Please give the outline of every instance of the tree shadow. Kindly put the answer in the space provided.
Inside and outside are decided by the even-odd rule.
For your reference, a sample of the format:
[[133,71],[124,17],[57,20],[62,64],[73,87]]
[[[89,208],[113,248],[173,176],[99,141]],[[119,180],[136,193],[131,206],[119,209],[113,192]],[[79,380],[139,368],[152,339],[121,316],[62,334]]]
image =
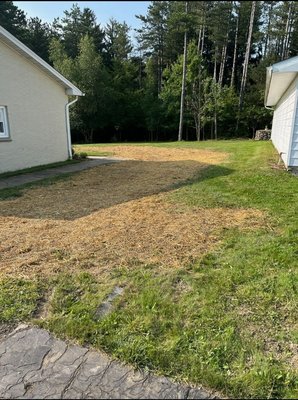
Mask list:
[[45,186],[42,181],[35,183],[32,187],[22,189],[22,196],[14,199],[7,199],[1,202],[0,216],[37,219],[64,220],[72,221],[92,214],[97,211],[115,206],[119,204],[170,191],[201,181],[231,174],[234,170],[222,166],[206,164],[195,161],[184,161],[123,161],[119,163],[98,166],[91,169],[69,175],[64,179],[55,181]]

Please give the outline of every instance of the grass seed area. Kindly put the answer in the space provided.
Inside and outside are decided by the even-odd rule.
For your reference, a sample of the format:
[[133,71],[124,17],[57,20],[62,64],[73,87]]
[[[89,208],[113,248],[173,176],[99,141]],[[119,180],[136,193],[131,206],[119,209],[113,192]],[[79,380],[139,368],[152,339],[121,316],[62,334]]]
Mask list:
[[136,262],[141,263],[162,265],[167,268],[180,267],[201,257],[219,241],[221,232],[225,228],[238,227],[242,229],[261,224],[263,218],[261,213],[253,210],[198,209],[188,210],[176,210],[174,206],[167,203],[162,195],[158,195],[131,201],[94,212],[90,215],[71,221],[59,221],[9,217],[3,218],[0,225],[3,239],[0,248],[1,272],[16,276],[28,277],[37,274],[46,274],[67,271],[71,269],[75,272],[87,265],[96,274],[100,274],[102,269],[130,265]]
[[75,175],[69,180],[57,182],[53,185],[25,190],[22,197],[1,202],[1,213],[0,225],[2,237],[0,248],[1,273],[25,276],[53,273],[71,269],[75,270],[83,265],[94,265],[92,271],[99,274],[102,268],[126,265],[136,262],[158,264],[168,267],[179,266],[192,262],[200,257],[219,241],[222,229],[232,227],[246,228],[256,224],[261,224],[264,218],[257,210],[241,210],[218,208],[210,209],[181,207],[165,201],[166,192],[172,191],[198,177],[203,169],[208,168],[208,164],[196,160],[209,158],[213,161],[225,159],[228,155],[209,151],[170,149],[157,149],[158,161],[147,161],[149,154],[155,153],[155,149],[124,146],[124,155],[129,149],[135,158],[144,158],[146,161],[124,161],[118,164],[102,166]]
[[[298,398],[298,302],[298,264],[297,251],[298,179],[282,169],[274,168],[279,158],[270,142],[236,141],[187,142],[146,145],[93,145],[88,154],[109,154],[126,159],[120,163],[103,166],[79,173],[45,186],[39,185],[19,192],[21,197],[0,200],[0,289],[0,330],[21,320],[33,322],[64,338],[100,349],[128,363],[182,381],[214,389],[231,398]],[[123,294],[114,300],[109,314],[99,318],[98,311],[101,305],[118,286]]]

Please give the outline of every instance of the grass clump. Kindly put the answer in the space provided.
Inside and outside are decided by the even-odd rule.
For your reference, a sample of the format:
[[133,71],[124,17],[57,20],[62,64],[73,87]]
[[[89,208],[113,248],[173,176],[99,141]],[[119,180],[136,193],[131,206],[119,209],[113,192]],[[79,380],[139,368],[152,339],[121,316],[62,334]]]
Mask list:
[[41,287],[38,281],[22,279],[5,278],[5,279],[0,280],[0,322],[16,322],[28,320],[32,317],[37,309],[39,300],[41,297]]
[[81,273],[77,275],[62,274],[53,279],[51,284],[53,292],[49,306],[49,316],[41,324],[41,326],[48,329],[65,338],[72,338],[83,344],[89,344],[93,342],[94,338],[98,331],[97,324],[96,311],[112,288],[113,282],[99,282],[91,274],[85,273]]

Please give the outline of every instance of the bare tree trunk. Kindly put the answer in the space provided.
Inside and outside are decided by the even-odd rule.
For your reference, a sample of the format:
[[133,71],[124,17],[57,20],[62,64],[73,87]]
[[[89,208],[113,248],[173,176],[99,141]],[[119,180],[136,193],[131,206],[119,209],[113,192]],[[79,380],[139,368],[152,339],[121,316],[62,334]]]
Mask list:
[[243,104],[244,95],[247,79],[248,66],[249,62],[250,52],[252,40],[253,26],[256,7],[256,1],[252,1],[252,5],[250,19],[248,36],[246,50],[244,63],[243,70],[241,85],[239,97],[239,111],[241,111]]
[[158,94],[162,93],[161,92],[161,59],[160,50],[158,53],[157,67],[158,71],[157,70],[158,82],[157,81],[158,88]]
[[[197,117],[198,119],[198,124],[197,137],[197,141],[200,141],[201,131],[201,80],[200,78],[198,85],[198,94],[199,98],[198,103],[198,108],[199,108]],[[201,75],[200,73],[200,77],[201,79]]]
[[201,43],[202,35],[202,25],[199,30],[199,34],[198,38],[197,49],[198,54],[200,54]]
[[[180,113],[179,130],[178,137],[178,141],[182,141],[183,125],[184,110],[185,96],[186,81],[187,69],[187,27],[185,27],[184,40],[184,49],[183,66],[182,85],[181,92]],[[188,12],[188,1],[186,1],[185,4],[185,9],[186,15]]]
[[215,83],[213,91],[214,101],[214,116],[213,114],[214,120],[214,139],[217,140],[217,136],[218,118],[218,89],[219,89],[217,84]]
[[226,61],[227,49],[228,34],[227,33],[226,42],[223,47],[222,51],[221,60],[219,76],[218,84],[219,82],[220,87],[222,87],[224,74],[224,69]]
[[291,37],[293,29],[293,26],[295,22],[295,19],[292,12],[292,16],[289,30],[287,41],[287,45],[286,48],[285,57],[286,59],[289,58],[290,47],[291,43]]
[[163,71],[164,55],[164,40],[162,35],[161,47],[160,54],[160,92],[162,91],[163,75]]
[[217,80],[217,58],[218,48],[216,44],[215,49],[214,60],[214,64],[213,79],[215,83]]
[[217,132],[217,110],[215,107],[214,118],[214,139],[217,140],[217,135],[218,137]]
[[237,53],[238,40],[239,22],[239,16],[238,14],[237,18],[235,36],[234,48],[233,61],[232,70],[230,86],[232,87],[234,86],[235,76],[236,65]]
[[202,37],[201,48],[201,52],[200,54],[202,57],[204,48],[205,32],[205,24],[203,27]]
[[270,6],[268,13],[268,23],[266,37],[265,42],[264,53],[264,57],[266,57],[270,41],[270,33],[271,23],[272,15],[273,5],[273,1],[272,3],[271,1]]
[[289,2],[289,7],[288,12],[286,25],[285,29],[285,33],[282,46],[282,60],[283,60],[287,57],[290,39],[291,22],[292,16],[292,1]]
[[[200,61],[198,72],[198,81],[197,94],[196,92],[196,88],[194,84],[193,85],[193,92],[194,96],[197,96],[198,101],[197,103],[198,105],[195,111],[196,136],[198,142],[199,140],[200,142],[201,130],[201,63]],[[200,48],[198,45],[197,51],[198,57],[200,54]]]
[[218,82],[219,82],[220,87],[222,87],[224,75],[224,71],[226,62],[227,54],[227,49],[229,37],[230,23],[233,11],[233,2],[231,1],[230,19],[229,19],[227,27],[226,35],[224,44],[222,50],[220,67],[219,78]]

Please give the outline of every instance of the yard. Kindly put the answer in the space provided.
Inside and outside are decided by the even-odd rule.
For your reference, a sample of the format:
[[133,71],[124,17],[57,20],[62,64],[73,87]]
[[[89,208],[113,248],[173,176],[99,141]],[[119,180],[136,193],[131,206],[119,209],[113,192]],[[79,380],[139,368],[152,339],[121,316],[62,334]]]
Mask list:
[[[298,326],[297,322],[298,258],[298,179],[277,166],[278,157],[270,142],[232,141],[193,143],[188,142],[147,145],[83,145],[76,148],[94,155],[111,154],[125,159],[120,163],[102,166],[45,184],[35,184],[22,190],[8,192],[0,191],[0,288],[0,318],[3,330],[20,321],[30,321],[46,328],[62,338],[67,338],[104,350],[125,362],[183,381],[203,385],[231,397],[298,398]],[[102,318],[98,317],[99,306],[116,287],[123,287],[123,294],[114,300],[112,313]]]

